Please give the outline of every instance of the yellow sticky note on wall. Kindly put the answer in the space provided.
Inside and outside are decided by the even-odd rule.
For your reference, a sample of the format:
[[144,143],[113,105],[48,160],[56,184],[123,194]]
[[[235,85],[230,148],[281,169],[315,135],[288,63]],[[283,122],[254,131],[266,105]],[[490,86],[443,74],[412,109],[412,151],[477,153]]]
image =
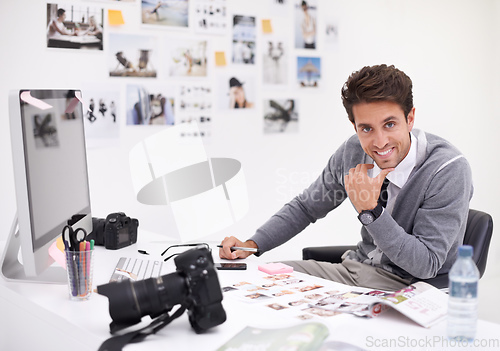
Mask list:
[[123,17],[121,10],[113,10],[109,9],[108,12],[108,21],[109,25],[122,25],[125,23]]
[[226,62],[225,53],[223,52],[215,52],[215,62],[216,66],[226,66]]
[[262,22],[263,33],[272,33],[271,19],[263,19]]

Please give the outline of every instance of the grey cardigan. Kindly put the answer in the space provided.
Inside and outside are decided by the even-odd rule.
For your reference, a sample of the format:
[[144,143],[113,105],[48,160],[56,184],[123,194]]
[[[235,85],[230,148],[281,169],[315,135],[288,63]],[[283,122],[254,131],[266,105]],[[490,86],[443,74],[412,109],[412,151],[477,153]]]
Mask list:
[[[416,164],[407,181],[396,198],[392,215],[386,210],[375,222],[361,228],[361,238],[356,251],[350,251],[346,258],[383,268],[404,278],[426,279],[448,271],[456,258],[458,246],[462,244],[465,231],[470,199],[473,193],[472,179],[470,167],[464,156],[447,141],[437,136],[415,129],[412,132],[417,140],[417,157]],[[262,253],[280,245],[292,238],[316,220],[324,217],[343,202],[347,197],[344,185],[344,176],[350,169],[361,163],[373,163],[372,159],[364,152],[356,135],[350,138],[336,151],[319,177],[301,194],[293,199],[261,226],[250,239],[256,242]]]

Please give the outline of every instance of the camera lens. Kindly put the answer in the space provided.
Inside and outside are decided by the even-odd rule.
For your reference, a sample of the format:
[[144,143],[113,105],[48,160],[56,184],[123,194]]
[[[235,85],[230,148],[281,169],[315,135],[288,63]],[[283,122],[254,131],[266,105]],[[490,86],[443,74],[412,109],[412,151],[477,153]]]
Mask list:
[[145,280],[134,282],[128,280],[120,282],[115,282],[98,286],[98,293],[107,296],[109,300],[109,313],[117,328],[121,329],[140,322],[141,318],[147,314],[154,318],[163,313],[171,310],[174,305],[182,303],[187,293],[187,289],[184,278],[178,273],[172,273],[156,278],[150,278]]

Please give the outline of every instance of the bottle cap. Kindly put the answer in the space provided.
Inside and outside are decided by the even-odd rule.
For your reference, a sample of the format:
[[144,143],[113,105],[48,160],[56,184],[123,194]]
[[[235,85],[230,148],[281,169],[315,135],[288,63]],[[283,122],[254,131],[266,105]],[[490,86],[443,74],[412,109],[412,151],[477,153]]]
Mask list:
[[458,254],[459,257],[471,257],[473,253],[473,247],[469,245],[463,245],[459,247]]

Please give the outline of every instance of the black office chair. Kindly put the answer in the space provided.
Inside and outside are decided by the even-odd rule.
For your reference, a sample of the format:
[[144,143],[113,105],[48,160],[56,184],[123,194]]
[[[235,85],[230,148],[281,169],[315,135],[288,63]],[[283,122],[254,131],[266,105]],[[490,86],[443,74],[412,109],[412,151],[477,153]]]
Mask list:
[[[467,223],[464,239],[464,245],[471,245],[474,249],[473,259],[477,265],[481,278],[484,274],[493,228],[493,222],[492,218],[489,214],[477,210],[469,209],[469,213]],[[348,250],[356,250],[357,246],[327,246],[323,247],[307,247],[303,249],[303,260],[314,259],[312,260],[336,263],[340,263],[342,255]],[[448,274],[444,273],[433,278],[422,280],[440,289],[448,287]]]

